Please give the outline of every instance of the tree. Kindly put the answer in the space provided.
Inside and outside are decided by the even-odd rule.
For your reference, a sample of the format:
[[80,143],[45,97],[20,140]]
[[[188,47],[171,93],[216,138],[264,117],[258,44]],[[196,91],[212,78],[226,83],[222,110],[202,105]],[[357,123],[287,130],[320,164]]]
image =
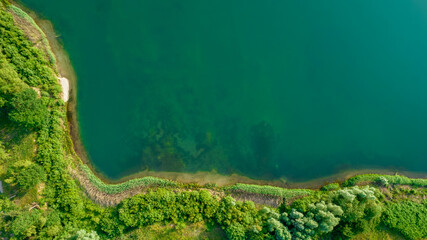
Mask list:
[[41,181],[46,181],[46,174],[44,170],[40,165],[34,163],[20,171],[20,173],[16,176],[17,180],[18,186],[24,189],[28,189],[33,187]]
[[16,186],[16,185],[20,188],[25,190],[29,189],[33,187],[37,184],[42,181],[46,181],[46,174],[43,168],[39,165],[27,160],[20,160],[15,162],[8,167],[5,182],[12,186]]
[[41,128],[46,122],[48,115],[48,108],[42,102],[38,97],[36,92],[32,88],[28,88],[23,91],[16,94],[11,100],[12,111],[9,114],[9,118],[13,121],[18,123],[26,127],[33,128]]
[[277,219],[273,217],[272,217],[268,219],[267,223],[269,232],[273,232],[275,236],[276,240],[291,240],[292,238],[292,236],[288,229]]
[[379,177],[375,180],[375,184],[376,182],[379,186],[388,187],[390,185],[388,180],[385,177],[381,176]]
[[341,216],[343,212],[340,207],[331,203],[326,203],[324,201],[314,204],[310,204],[308,212],[304,213],[300,212],[296,209],[292,209],[289,213],[282,213],[281,218],[282,223],[286,225],[290,230],[295,239],[310,239],[316,235],[326,234],[332,231],[338,224],[340,220],[339,216]]
[[7,104],[8,101],[17,93],[21,91],[25,88],[28,87],[23,81],[19,79],[19,75],[16,72],[12,67],[13,66],[9,65],[4,57],[0,51],[0,107],[2,107]]
[[4,147],[3,143],[0,140],[0,163],[2,163],[7,160],[8,160],[10,156],[9,154]]
[[355,187],[343,189],[331,193],[329,201],[341,207],[343,211],[340,224],[337,230],[340,234],[349,237],[354,236],[357,232],[361,232],[367,229],[372,225],[376,225],[382,213],[382,206],[375,194],[380,194],[375,188],[368,186],[361,188],[355,186]]
[[82,229],[83,230],[79,230],[73,238],[73,239],[78,240],[99,240],[100,238],[96,232],[95,231],[87,232],[86,230]]
[[418,203],[409,201],[405,201],[392,203],[387,204],[385,213],[383,217],[383,221],[387,227],[398,231],[406,237],[404,238],[413,240],[418,239],[424,239],[427,235],[427,200],[425,200],[421,203]]
[[14,218],[9,227],[10,232],[14,235],[20,239],[24,239],[33,236],[37,234],[37,230],[40,226],[42,220],[40,211],[36,209],[34,209],[31,211],[25,210],[20,213],[16,218]]
[[245,239],[245,233],[246,231],[243,225],[237,222],[233,223],[225,229],[226,234],[228,239],[233,240],[241,240]]

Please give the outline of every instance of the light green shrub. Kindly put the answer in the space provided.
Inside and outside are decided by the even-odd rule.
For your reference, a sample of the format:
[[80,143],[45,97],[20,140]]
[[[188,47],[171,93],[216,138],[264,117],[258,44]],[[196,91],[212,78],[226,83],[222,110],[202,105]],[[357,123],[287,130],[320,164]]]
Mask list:
[[395,184],[404,185],[409,185],[417,187],[427,187],[427,179],[412,179],[405,176],[397,175],[391,175],[369,174],[363,174],[365,175],[360,175],[352,177],[345,181],[342,185],[345,187],[354,186],[361,182],[372,183],[378,181],[379,181],[380,176],[384,181],[384,179],[388,181],[389,184],[397,185]]
[[330,183],[332,184],[328,184],[322,187],[321,190],[324,191],[329,191],[338,190],[340,188],[339,183]]
[[308,189],[289,189],[271,186],[266,185],[262,186],[261,185],[241,184],[240,183],[227,187],[224,188],[225,191],[236,192],[241,191],[251,193],[267,195],[277,196],[285,198],[293,198],[295,197],[306,196],[311,194],[315,191]]

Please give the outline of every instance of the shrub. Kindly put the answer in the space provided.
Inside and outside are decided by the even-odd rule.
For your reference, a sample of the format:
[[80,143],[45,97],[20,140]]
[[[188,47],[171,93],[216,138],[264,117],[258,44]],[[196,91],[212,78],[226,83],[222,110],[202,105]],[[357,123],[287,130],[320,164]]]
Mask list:
[[10,119],[26,127],[31,128],[40,128],[46,123],[48,115],[48,109],[41,101],[37,96],[37,94],[32,88],[28,88],[23,91],[15,95],[10,102],[12,109],[9,115]]
[[424,201],[422,204],[408,201],[393,203],[387,205],[382,220],[388,228],[394,229],[398,231],[402,234],[408,239],[419,239],[427,237],[427,201]]
[[405,176],[397,175],[389,175],[369,174],[363,174],[365,175],[360,175],[350,178],[343,183],[342,186],[347,187],[354,186],[361,182],[371,183],[377,181],[379,181],[380,176],[381,177],[387,180],[389,184],[409,185],[417,187],[427,187],[427,179],[412,179]]
[[45,34],[36,23],[33,18],[32,18],[25,12],[19,8],[13,5],[10,5],[10,9],[19,17],[26,20],[29,23],[39,32],[42,38],[41,41],[43,43],[46,53],[48,56],[51,66],[53,66],[56,64],[56,60],[55,56],[52,51],[49,44],[48,40]]
[[94,231],[87,232],[86,230],[82,229],[81,231],[80,229],[72,239],[75,240],[99,240],[100,238],[96,232]]
[[42,90],[48,90],[50,94],[55,95],[61,91],[56,88],[59,86],[58,79],[54,76],[54,72],[49,63],[45,59],[45,54],[40,50],[33,46],[33,45],[24,34],[22,30],[15,26],[12,15],[4,10],[0,10],[0,35],[2,36],[0,39],[0,48],[2,52],[6,57],[8,61],[14,68],[19,75],[20,78],[31,87],[38,87]]
[[8,6],[11,4],[7,1],[9,0],[0,0],[0,8],[4,6]]
[[16,93],[21,92],[28,87],[19,77],[18,73],[14,69],[12,65],[8,63],[5,57],[0,50],[0,107],[5,106]]
[[292,239],[292,236],[287,227],[282,224],[277,218],[272,218],[274,217],[267,219],[267,223],[268,231],[274,234],[276,240],[288,240]]
[[235,192],[242,191],[252,193],[267,195],[277,196],[285,198],[291,198],[310,195],[314,192],[313,190],[305,189],[289,189],[271,186],[262,186],[258,185],[242,184],[239,183],[234,185],[227,187],[224,188],[225,191],[231,191],[229,192],[237,191]]
[[0,140],[0,164],[9,159],[10,158],[10,154],[8,152],[5,148],[2,142]]
[[37,227],[41,224],[39,224],[41,220],[41,215],[40,211],[36,210],[32,210],[34,211],[24,211],[19,214],[12,222],[9,229],[12,234],[20,239],[26,239],[37,234]]
[[44,170],[40,165],[36,164],[32,164],[26,168],[23,169],[17,176],[17,182],[19,186],[20,187],[24,189],[28,189],[33,187],[41,181],[46,181],[46,174]]
[[321,190],[324,191],[329,191],[338,190],[340,187],[338,183],[330,183],[332,184],[328,184],[322,187]]
[[375,188],[367,186],[361,188],[357,187],[342,189],[331,193],[329,200],[342,208],[343,212],[337,232],[347,237],[351,237],[357,233],[365,230],[371,226],[369,225],[376,225],[378,222],[382,212],[382,206],[377,198],[378,192]]
[[389,181],[383,176],[378,177],[376,180],[375,178],[375,183],[379,185],[380,186],[386,187],[389,186]]
[[282,222],[289,228],[293,236],[295,236],[301,239],[308,239],[316,235],[320,235],[328,233],[332,231],[334,227],[338,225],[340,218],[339,218],[343,213],[341,207],[331,203],[326,203],[322,201],[318,203],[310,205],[308,212],[304,213],[300,212],[296,209],[292,209],[289,213],[283,212],[281,218]]
[[226,234],[228,239],[233,240],[244,240],[246,235],[245,233],[246,231],[243,225],[239,223],[233,223],[225,229]]

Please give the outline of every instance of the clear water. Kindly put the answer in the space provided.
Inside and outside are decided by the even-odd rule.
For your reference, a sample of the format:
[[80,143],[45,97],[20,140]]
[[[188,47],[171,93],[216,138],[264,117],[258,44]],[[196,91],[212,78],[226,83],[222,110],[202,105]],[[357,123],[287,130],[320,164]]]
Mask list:
[[347,169],[370,168],[383,168],[427,172],[427,1],[365,0],[343,1],[291,0],[287,1],[271,0],[184,0],[21,0],[24,4],[53,22],[71,58],[78,77],[78,111],[82,138],[90,159],[98,169],[112,179],[141,170],[194,172],[215,170],[223,174],[238,173],[249,177],[271,179],[286,177],[293,180],[306,180],[328,175]]

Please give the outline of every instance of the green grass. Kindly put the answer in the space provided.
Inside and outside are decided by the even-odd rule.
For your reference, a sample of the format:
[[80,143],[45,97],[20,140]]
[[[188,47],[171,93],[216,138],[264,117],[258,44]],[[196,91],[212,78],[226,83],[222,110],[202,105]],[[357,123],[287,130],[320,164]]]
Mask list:
[[313,190],[305,189],[289,189],[271,186],[266,185],[262,186],[261,185],[241,184],[239,183],[234,185],[227,187],[224,188],[225,191],[236,192],[241,191],[258,194],[267,195],[277,196],[285,198],[291,198],[311,195],[313,192]]
[[81,167],[82,170],[86,175],[89,179],[91,183],[101,191],[110,194],[116,194],[137,187],[175,187],[179,185],[174,182],[169,180],[152,177],[146,177],[134,179],[118,184],[109,184],[105,183],[97,177],[95,176],[93,172],[88,166],[83,164]]
[[360,183],[368,183],[368,184],[372,183],[376,181],[381,177],[386,178],[389,184],[397,185],[410,185],[416,187],[427,187],[427,179],[412,179],[405,176],[397,175],[391,175],[369,174],[363,174],[365,175],[361,175],[355,176],[343,182],[342,186],[346,187],[353,186],[354,186]]

